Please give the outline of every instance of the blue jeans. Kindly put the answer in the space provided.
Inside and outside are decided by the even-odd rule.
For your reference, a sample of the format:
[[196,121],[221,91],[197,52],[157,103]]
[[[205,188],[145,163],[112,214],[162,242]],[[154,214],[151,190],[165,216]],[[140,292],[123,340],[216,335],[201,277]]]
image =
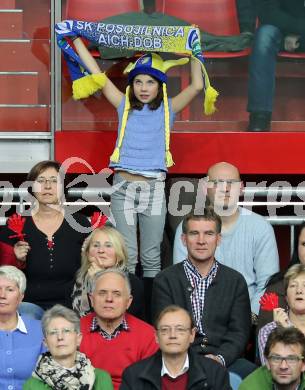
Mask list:
[[237,359],[229,366],[226,368],[231,372],[232,372],[238,375],[243,379],[245,378],[253,372],[257,367],[254,363],[244,358],[240,358],[238,359]]
[[164,181],[154,179],[150,179],[146,181],[126,181],[119,173],[115,173],[113,181],[113,192],[111,196],[111,210],[115,223],[116,227],[124,237],[128,252],[128,263],[127,265],[129,272],[134,273],[138,260],[138,232],[137,227],[139,224],[140,242],[140,259],[143,271],[143,277],[154,278],[161,268],[160,248],[163,236],[165,221],[166,209],[164,189]]
[[283,37],[282,34],[278,28],[272,25],[262,25],[257,29],[254,40],[252,49],[252,53],[250,57],[248,90],[248,111],[251,112],[263,111],[272,112],[275,86],[275,74],[277,55],[281,47]]

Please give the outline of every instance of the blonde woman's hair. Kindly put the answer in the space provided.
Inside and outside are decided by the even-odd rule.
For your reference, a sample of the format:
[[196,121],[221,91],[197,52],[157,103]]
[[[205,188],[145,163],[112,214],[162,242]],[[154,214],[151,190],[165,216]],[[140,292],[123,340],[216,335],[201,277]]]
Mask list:
[[90,265],[89,258],[88,253],[89,255],[89,249],[91,244],[94,240],[97,233],[102,232],[108,236],[110,241],[113,245],[115,251],[116,257],[116,263],[114,267],[124,270],[126,267],[128,256],[127,252],[127,248],[123,237],[116,229],[110,226],[106,226],[97,228],[87,237],[85,241],[82,249],[81,262],[81,266],[77,273],[77,279],[83,279],[86,275],[88,271]]
[[284,276],[284,282],[285,294],[287,294],[287,290],[288,288],[289,282],[297,277],[301,274],[304,274],[305,276],[305,265],[301,264],[295,264],[288,269]]

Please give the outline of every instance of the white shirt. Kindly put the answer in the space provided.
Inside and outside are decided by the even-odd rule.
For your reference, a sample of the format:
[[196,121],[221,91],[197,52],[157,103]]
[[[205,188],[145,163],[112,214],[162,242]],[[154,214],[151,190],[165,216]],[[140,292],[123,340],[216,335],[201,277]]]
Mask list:
[[189,370],[189,358],[187,353],[183,366],[179,373],[175,376],[172,375],[168,370],[166,366],[165,360],[164,359],[162,355],[162,362],[161,377],[162,377],[167,374],[170,377],[174,379],[178,377],[183,374]]
[[23,320],[22,319],[18,312],[17,313],[18,321],[15,330],[19,330],[21,332],[27,334],[27,330]]

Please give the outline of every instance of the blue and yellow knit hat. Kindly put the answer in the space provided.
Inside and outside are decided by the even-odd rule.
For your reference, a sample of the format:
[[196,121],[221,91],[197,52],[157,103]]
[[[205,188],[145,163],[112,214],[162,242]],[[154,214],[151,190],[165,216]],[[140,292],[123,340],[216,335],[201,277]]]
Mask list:
[[167,77],[166,72],[172,67],[186,64],[190,60],[187,58],[182,58],[175,60],[171,60],[163,61],[159,55],[155,53],[149,53],[142,56],[134,63],[129,64],[124,71],[124,73],[128,73],[128,85],[126,89],[126,93],[125,104],[118,144],[110,158],[111,162],[119,162],[121,148],[123,140],[130,107],[129,97],[130,89],[130,85],[135,76],[142,74],[149,75],[157,79],[162,82],[163,93],[164,113],[165,135],[165,150],[166,166],[169,167],[175,164],[174,163],[169,149],[170,133],[170,123],[169,116],[170,118],[167,91],[166,82],[167,84]]
[[[131,63],[125,70],[126,74],[128,72],[128,83],[130,84],[135,76],[140,74],[144,74],[152,76],[162,82],[167,83],[167,77],[163,70],[163,62],[162,58],[158,55],[154,53],[150,53],[144,55],[137,60],[134,64]],[[131,69],[129,72],[128,69],[130,65]]]

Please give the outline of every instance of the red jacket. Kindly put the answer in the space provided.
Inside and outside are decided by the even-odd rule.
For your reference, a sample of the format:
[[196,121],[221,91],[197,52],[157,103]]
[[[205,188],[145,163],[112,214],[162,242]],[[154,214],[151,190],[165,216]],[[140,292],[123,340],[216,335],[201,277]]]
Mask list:
[[0,265],[11,265],[21,269],[25,268],[26,262],[19,261],[16,257],[14,251],[14,242],[12,242],[12,245],[0,241]]
[[158,350],[158,346],[155,340],[155,335],[154,328],[150,325],[139,319],[127,313],[125,317],[129,327],[129,331],[121,331],[119,335],[113,340],[106,340],[97,332],[90,332],[90,326],[95,313],[91,313],[81,319],[81,330],[83,337],[80,347],[80,351],[86,354],[91,361],[93,366],[107,371],[111,376],[115,390],[119,388],[122,378],[122,373],[129,365],[152,355]]

